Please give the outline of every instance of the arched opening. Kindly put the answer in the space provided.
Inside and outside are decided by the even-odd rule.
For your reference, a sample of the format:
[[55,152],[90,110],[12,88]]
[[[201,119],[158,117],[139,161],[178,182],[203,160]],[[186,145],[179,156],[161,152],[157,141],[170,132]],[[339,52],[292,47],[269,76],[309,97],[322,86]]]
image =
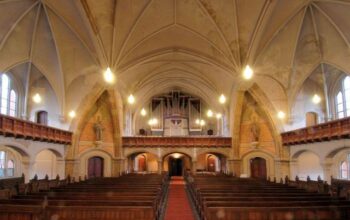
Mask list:
[[323,179],[324,175],[323,174],[323,169],[321,165],[319,156],[313,152],[309,151],[302,151],[293,156],[296,158],[297,164],[296,171],[298,171],[294,174],[296,175],[302,180],[306,180],[308,176],[313,180],[317,180],[318,176],[319,176]]
[[98,156],[95,156],[88,159],[88,178],[101,177],[103,177],[104,171],[103,173],[104,167],[104,160],[103,158]]
[[250,160],[250,164],[251,176],[253,178],[259,178],[266,179],[267,175],[266,160],[263,158],[259,157],[255,157]]
[[209,155],[207,158],[207,170],[210,172],[216,172],[218,158],[214,155]]
[[136,168],[135,170],[139,172],[143,172],[147,171],[147,163],[146,156],[144,154],[140,154],[135,157],[135,168]]
[[48,125],[48,113],[45,111],[38,111],[37,114],[37,118],[36,116],[37,122],[38,124],[47,125]]
[[318,117],[317,113],[313,112],[307,112],[306,115],[306,127],[311,126],[313,126],[317,124],[318,122]]
[[153,173],[158,172],[158,160],[156,155],[151,153],[145,152],[136,152],[128,156],[127,163],[127,171],[130,172],[148,172]]
[[33,175],[37,175],[39,179],[44,179],[47,174],[50,179],[51,179],[55,178],[57,175],[57,156],[50,150],[44,150],[42,151],[36,155],[35,159],[34,170]]
[[182,176],[186,170],[190,170],[191,168],[191,158],[188,156],[184,154],[180,153],[172,153],[164,157],[164,171],[168,171],[169,172],[169,176]]

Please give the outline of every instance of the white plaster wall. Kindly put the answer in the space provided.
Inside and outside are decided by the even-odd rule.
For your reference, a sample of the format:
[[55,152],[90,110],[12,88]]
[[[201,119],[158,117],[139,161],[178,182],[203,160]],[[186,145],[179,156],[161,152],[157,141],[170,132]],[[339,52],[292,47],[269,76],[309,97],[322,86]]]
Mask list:
[[302,180],[306,180],[308,175],[312,180],[317,180],[318,175],[319,176],[323,179],[324,175],[322,166],[321,166],[319,157],[314,153],[309,151],[306,151],[299,155],[299,156],[297,160],[297,171],[294,176],[298,174],[299,179]]
[[57,173],[57,159],[56,155],[49,150],[43,150],[36,156],[35,161],[33,168],[34,171],[32,172],[35,173],[38,177],[40,179],[46,178],[45,177],[47,174],[50,180],[56,177]]
[[28,181],[35,175],[35,162],[38,154],[45,150],[49,150],[55,154],[56,158],[56,172],[53,178],[55,178],[57,174],[62,178],[66,177],[65,176],[65,165],[64,161],[65,149],[65,145],[51,143],[12,138],[13,137],[6,137],[0,136],[0,146],[5,146],[10,148],[15,151],[20,155],[22,160],[21,165],[17,171],[19,177],[23,172],[25,175],[25,180]]
[[[316,173],[322,174],[321,177],[325,180],[329,182],[332,175],[335,178],[339,178],[339,166],[342,159],[350,149],[350,139],[342,139],[326,142],[314,143],[306,144],[291,146],[290,149],[291,160],[290,163],[290,176],[293,180],[297,174],[300,173],[307,175],[316,175]],[[319,159],[319,166],[316,166],[316,164],[310,164],[311,163],[317,163],[311,161],[316,159],[309,156],[303,155],[305,150],[316,155]],[[299,160],[301,155],[302,160],[309,160],[310,165],[306,166],[302,163],[300,167],[298,164]],[[322,168],[322,172],[320,171],[320,167]],[[312,170],[312,166],[314,166]],[[311,174],[307,173],[310,172]]]

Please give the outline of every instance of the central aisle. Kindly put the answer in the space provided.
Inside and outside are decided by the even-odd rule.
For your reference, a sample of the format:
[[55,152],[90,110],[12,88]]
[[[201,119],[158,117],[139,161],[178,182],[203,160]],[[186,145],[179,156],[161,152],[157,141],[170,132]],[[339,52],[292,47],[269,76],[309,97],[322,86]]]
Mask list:
[[175,176],[171,177],[167,205],[165,216],[165,220],[195,220],[195,218],[188,199],[185,189],[185,183],[183,177]]

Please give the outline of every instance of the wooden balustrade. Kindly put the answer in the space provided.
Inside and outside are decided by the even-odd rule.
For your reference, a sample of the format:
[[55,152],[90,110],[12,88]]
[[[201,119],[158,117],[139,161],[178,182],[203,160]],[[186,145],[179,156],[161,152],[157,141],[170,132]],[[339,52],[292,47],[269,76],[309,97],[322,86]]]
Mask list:
[[350,138],[350,117],[345,118],[329,122],[323,123],[313,126],[308,127],[287,132],[281,133],[283,145],[293,145],[309,143],[317,142],[326,141],[344,138]]
[[137,136],[133,137],[122,137],[123,147],[225,147],[230,148],[232,145],[232,137],[200,137],[199,136],[193,137],[189,136],[185,137],[142,137]]
[[47,126],[38,124],[33,122],[27,121],[12,117],[4,115],[0,115],[0,134],[6,136],[12,136],[16,138],[21,138],[34,140],[64,144],[71,144],[72,140],[72,132],[67,131]]

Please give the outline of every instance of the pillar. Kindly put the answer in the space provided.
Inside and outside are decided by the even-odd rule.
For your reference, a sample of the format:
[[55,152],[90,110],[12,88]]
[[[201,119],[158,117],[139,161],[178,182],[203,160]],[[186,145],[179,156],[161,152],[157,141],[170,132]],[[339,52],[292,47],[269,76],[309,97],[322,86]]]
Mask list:
[[158,169],[158,174],[161,174],[163,170],[163,162],[160,158],[158,161],[157,159]]

